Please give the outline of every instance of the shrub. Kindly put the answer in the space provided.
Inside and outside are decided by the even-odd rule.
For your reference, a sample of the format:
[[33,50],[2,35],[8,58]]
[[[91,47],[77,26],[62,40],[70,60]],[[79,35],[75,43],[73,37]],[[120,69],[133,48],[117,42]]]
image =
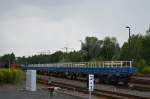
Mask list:
[[23,72],[20,70],[13,70],[12,74],[13,76],[13,80],[14,78],[13,83],[17,83],[21,82],[23,76]]
[[0,85],[3,84],[4,80],[3,78],[5,77],[3,77],[4,75],[1,71],[0,73]]
[[14,84],[19,83],[22,79],[22,75],[23,75],[21,70],[17,69],[19,70],[15,69],[0,69],[0,84]]
[[142,70],[146,67],[146,63],[145,60],[141,59],[133,63],[134,66],[137,66],[138,72],[142,73]]
[[150,67],[148,66],[142,69],[142,73],[146,74],[150,74]]

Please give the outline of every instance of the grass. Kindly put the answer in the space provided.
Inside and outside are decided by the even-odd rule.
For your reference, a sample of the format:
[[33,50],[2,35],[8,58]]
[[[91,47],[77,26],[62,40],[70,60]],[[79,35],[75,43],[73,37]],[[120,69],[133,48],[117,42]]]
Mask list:
[[145,67],[140,71],[144,74],[150,74],[150,66],[146,66],[148,67]]
[[21,70],[17,69],[10,69],[0,68],[0,85],[5,84],[16,84],[21,82],[22,81],[23,73]]

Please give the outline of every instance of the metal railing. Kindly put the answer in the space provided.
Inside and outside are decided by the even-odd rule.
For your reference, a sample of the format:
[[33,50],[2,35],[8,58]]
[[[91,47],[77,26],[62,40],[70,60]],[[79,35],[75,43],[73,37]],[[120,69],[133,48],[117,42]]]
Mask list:
[[132,61],[98,61],[96,62],[78,62],[64,63],[57,63],[43,64],[30,64],[27,66],[32,67],[86,67],[84,68],[89,67],[132,67]]

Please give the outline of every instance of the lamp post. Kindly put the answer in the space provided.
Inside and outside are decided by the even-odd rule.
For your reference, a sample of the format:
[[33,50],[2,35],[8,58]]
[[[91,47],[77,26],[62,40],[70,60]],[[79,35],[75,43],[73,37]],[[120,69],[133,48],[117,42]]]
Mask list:
[[131,44],[130,40],[131,36],[130,37],[131,31],[131,30],[129,26],[127,26],[125,27],[129,29],[129,44],[128,49],[129,59],[129,61],[131,57],[130,56]]

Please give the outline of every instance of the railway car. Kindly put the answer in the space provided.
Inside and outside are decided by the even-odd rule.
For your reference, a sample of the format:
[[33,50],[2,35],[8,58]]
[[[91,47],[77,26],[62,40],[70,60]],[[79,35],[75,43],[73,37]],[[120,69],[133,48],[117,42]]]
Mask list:
[[97,62],[83,62],[65,63],[59,63],[41,64],[32,64],[24,65],[23,68],[26,69],[36,69],[39,73],[43,73],[53,75],[59,76],[67,78],[75,79],[82,78],[86,78],[88,74],[94,74],[97,79],[99,79],[100,84],[101,83],[110,84],[122,84],[127,85],[130,80],[131,75],[134,75],[136,73],[136,69],[133,65],[132,67],[132,61],[99,61]]

